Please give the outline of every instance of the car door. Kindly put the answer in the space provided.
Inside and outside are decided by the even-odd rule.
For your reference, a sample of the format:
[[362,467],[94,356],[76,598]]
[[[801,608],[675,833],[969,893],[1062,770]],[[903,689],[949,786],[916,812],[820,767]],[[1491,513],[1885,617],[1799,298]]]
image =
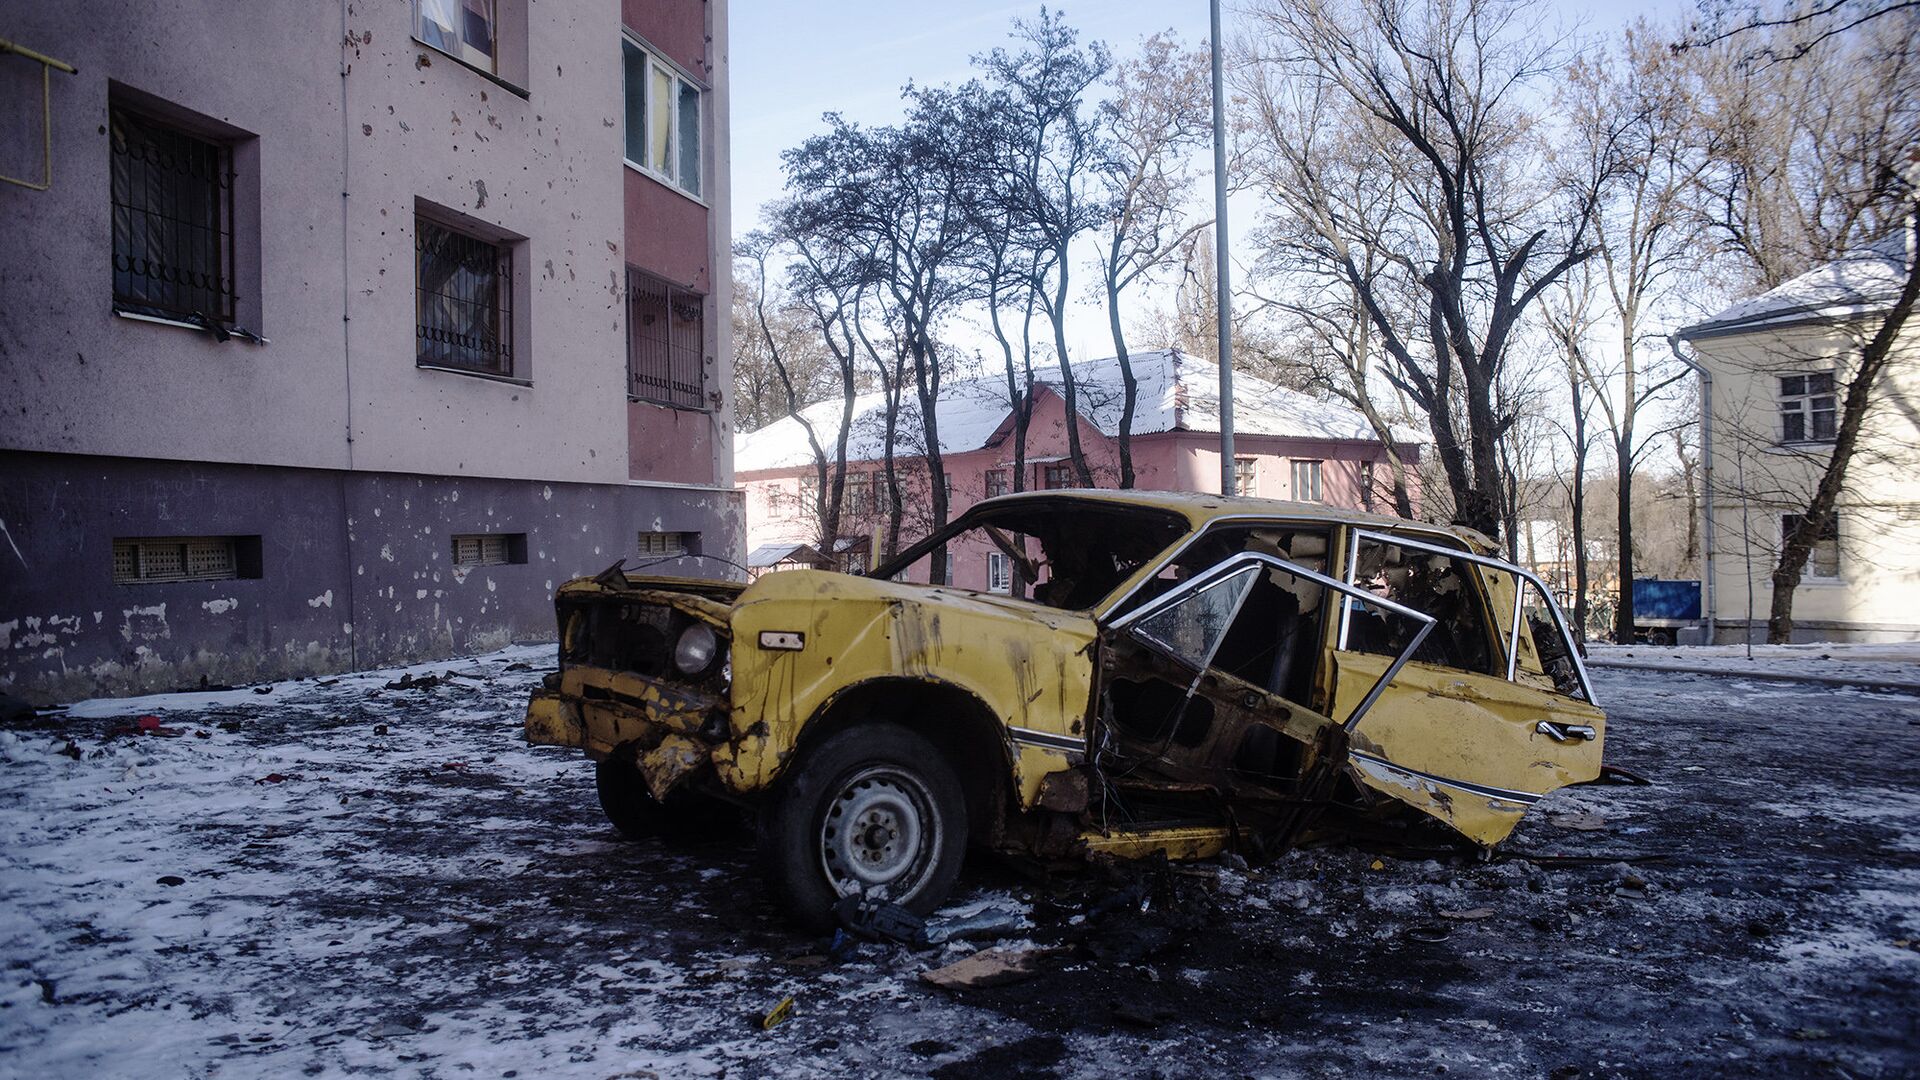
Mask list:
[[[1102,681],[1094,747],[1111,803],[1127,821],[1156,825],[1223,818],[1242,832],[1243,845],[1254,856],[1282,851],[1324,806],[1347,763],[1348,727],[1312,707],[1315,678],[1335,597],[1361,591],[1274,554],[1273,550],[1239,550],[1108,624],[1102,631]],[[1431,620],[1404,608],[1400,614],[1417,625]],[[1287,540],[1296,551],[1305,545],[1296,537]]]
[[[1565,644],[1565,620],[1538,581],[1517,567],[1431,541],[1355,529],[1347,536],[1347,582],[1433,616],[1434,627],[1350,733],[1350,755],[1364,784],[1435,817],[1481,845],[1494,845],[1508,836],[1526,810],[1558,787],[1593,779],[1599,774],[1605,722],[1570,646],[1565,659],[1576,678],[1559,684],[1543,665],[1521,599],[1530,597]],[[1345,606],[1331,648],[1335,716],[1365,698],[1394,663],[1405,633],[1353,605]]]

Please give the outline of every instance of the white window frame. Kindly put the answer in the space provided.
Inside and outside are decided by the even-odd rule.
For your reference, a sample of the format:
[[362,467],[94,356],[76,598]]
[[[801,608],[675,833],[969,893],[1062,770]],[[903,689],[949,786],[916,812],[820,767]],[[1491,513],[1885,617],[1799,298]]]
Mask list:
[[[462,63],[491,75],[498,77],[501,21],[498,0],[482,0],[488,9],[487,24],[491,40],[492,53],[483,53],[467,44],[464,35],[464,24],[448,28],[458,40],[457,50],[433,44],[424,30],[422,5],[421,0],[412,0],[411,6],[413,38],[423,45],[452,57]],[[463,24],[466,0],[450,0],[460,15]]]
[[[1837,435],[1838,419],[1838,373],[1831,369],[1776,376],[1776,389],[1780,427],[1780,443],[1785,444],[1821,444],[1835,442]],[[1804,389],[1806,380],[1823,375],[1829,378],[1829,387],[1826,393],[1805,392],[1795,395],[1787,395],[1783,384],[1787,378],[1800,378]],[[1814,434],[1814,416],[1820,412],[1831,413],[1834,432],[1824,437]],[[1786,430],[1786,419],[1791,414],[1801,416],[1802,434],[1797,438],[1789,437]],[[1815,409],[1815,403],[1823,400],[1828,403],[1826,409]]]
[[[1816,540],[1802,568],[1802,583],[1837,583],[1844,580],[1840,521],[1838,511],[1833,511],[1833,538],[1829,541]],[[1834,553],[1834,573],[1824,575],[1816,569],[1818,548],[1821,543],[1832,543]],[[1780,538],[1778,550],[1784,549],[1789,535],[1789,519],[1797,519],[1803,515],[1796,513],[1779,515]]]
[[988,563],[987,586],[990,593],[1011,594],[1011,560],[1005,553],[991,552],[987,555]]
[[[682,134],[679,119],[679,100],[683,86],[693,88],[700,104],[694,124],[700,140],[697,158],[699,191],[692,191],[682,185],[681,178],[655,168],[649,163],[625,155],[631,143],[623,126],[623,158],[626,165],[663,184],[678,193],[703,205],[708,205],[705,193],[709,186],[706,164],[707,118],[711,88],[682,67],[659,53],[655,48],[630,32],[623,32],[621,66],[623,77],[623,116],[626,98],[625,75],[625,48],[633,48],[644,58],[642,81],[649,104],[656,70],[669,76],[674,86],[670,115],[673,119],[668,136],[666,155],[670,165],[679,162]],[[643,105],[641,112],[643,128],[640,139],[643,150],[652,143],[643,127],[651,115],[651,109]]]
[[1235,456],[1234,461],[1235,496],[1252,497],[1257,495],[1259,468],[1257,457]]
[[[1296,501],[1321,503],[1325,501],[1323,484],[1324,462],[1319,459],[1290,459],[1291,498]],[[1307,466],[1306,473],[1311,477],[1310,492],[1303,492],[1301,481],[1303,466]]]

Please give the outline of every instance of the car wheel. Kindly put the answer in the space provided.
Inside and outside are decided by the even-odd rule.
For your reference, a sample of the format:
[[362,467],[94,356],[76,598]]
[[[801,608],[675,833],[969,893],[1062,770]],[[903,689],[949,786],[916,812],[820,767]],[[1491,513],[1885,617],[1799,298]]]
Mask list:
[[668,812],[653,798],[637,765],[634,746],[628,745],[617,748],[596,764],[596,785],[600,802],[607,818],[624,837],[635,840],[656,837],[667,829]]
[[599,762],[596,769],[596,785],[601,805],[608,819],[626,839],[638,840],[661,837],[674,841],[701,842],[717,840],[732,834],[742,823],[735,807],[707,794],[682,788],[670,793],[664,805],[654,799],[637,764],[638,746],[630,743],[620,747]]
[[859,894],[895,902],[919,914],[929,913],[945,899],[959,874],[968,841],[965,802],[959,780],[937,749],[920,736],[896,725],[863,725],[831,736],[800,761],[763,815],[760,840],[762,862],[774,890],[793,920],[822,933],[832,927],[834,904],[843,896]]

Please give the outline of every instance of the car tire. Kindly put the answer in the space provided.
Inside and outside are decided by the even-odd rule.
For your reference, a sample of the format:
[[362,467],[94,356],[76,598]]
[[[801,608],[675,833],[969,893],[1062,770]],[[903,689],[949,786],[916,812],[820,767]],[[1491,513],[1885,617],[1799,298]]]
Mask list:
[[938,750],[922,736],[894,724],[867,724],[833,734],[799,761],[762,814],[759,841],[761,863],[777,900],[794,922],[822,934],[832,929],[834,904],[843,896],[858,893],[891,901],[924,916],[943,903],[958,877],[967,847],[966,804],[960,781]]
[[630,744],[617,748],[596,764],[596,785],[600,803],[607,818],[624,837],[631,840],[641,840],[656,837],[667,831],[670,823],[668,811],[651,795],[636,760],[635,748]]

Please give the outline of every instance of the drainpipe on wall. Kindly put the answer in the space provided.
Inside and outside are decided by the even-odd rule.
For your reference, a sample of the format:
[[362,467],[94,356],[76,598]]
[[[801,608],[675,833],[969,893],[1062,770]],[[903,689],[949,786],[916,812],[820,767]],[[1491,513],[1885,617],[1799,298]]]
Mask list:
[[1715,573],[1715,547],[1713,501],[1712,376],[1707,368],[1682,353],[1679,334],[1672,334],[1667,339],[1674,356],[1698,375],[1701,387],[1702,490],[1703,542],[1703,579],[1706,638],[1706,645],[1715,643],[1717,616]]

